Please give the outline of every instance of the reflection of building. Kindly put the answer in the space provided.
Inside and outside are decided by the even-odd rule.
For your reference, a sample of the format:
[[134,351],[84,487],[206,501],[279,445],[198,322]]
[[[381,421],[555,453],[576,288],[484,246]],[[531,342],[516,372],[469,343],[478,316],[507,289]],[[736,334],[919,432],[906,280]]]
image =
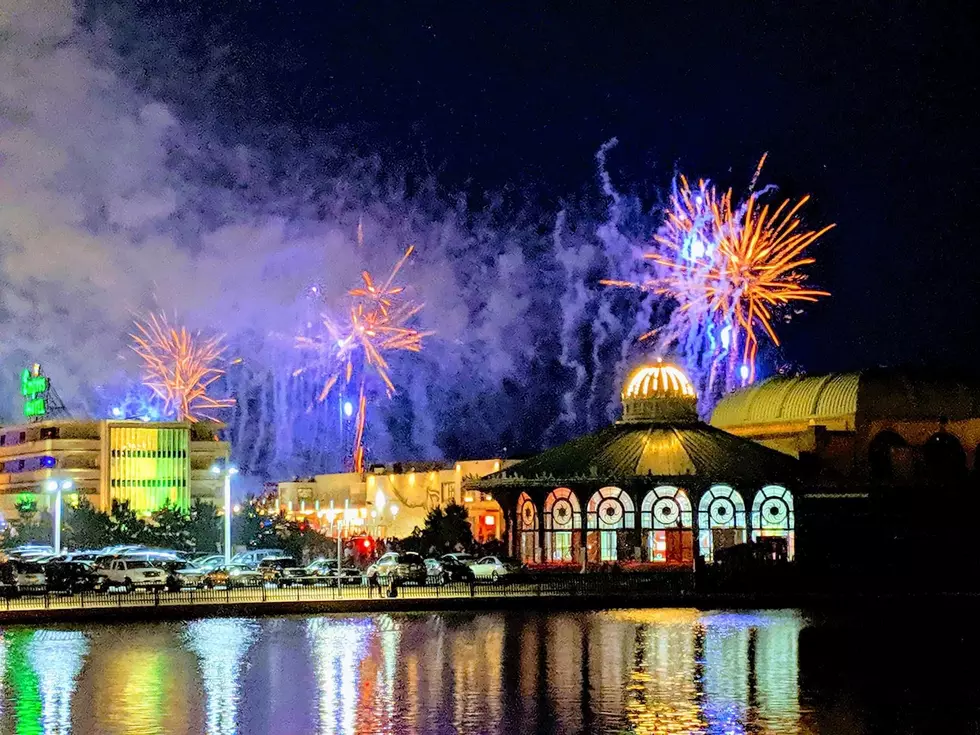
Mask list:
[[850,483],[905,484],[931,480],[947,481],[965,478],[968,466],[976,469],[977,446],[980,442],[980,387],[974,382],[944,379],[931,373],[880,369],[857,373],[787,378],[775,377],[721,399],[710,422],[717,427],[810,462],[824,481],[845,481]]
[[[221,483],[208,470],[214,462],[229,455],[229,444],[216,440],[214,424],[156,423],[119,420],[50,420],[25,425],[0,428],[0,512],[6,520],[16,515],[15,505],[19,497],[32,495],[44,499],[43,484],[49,478],[73,480],[76,491],[85,495],[97,509],[108,510],[114,500],[128,501],[137,512],[156,510],[166,503],[186,508],[196,498],[221,501]],[[38,506],[45,507],[47,500],[42,500]]]
[[691,565],[696,541],[700,554],[710,561],[716,550],[763,536],[783,536],[792,557],[795,533],[794,487],[797,481],[797,462],[786,455],[704,424],[696,418],[694,392],[686,376],[674,366],[656,364],[635,371],[623,389],[623,417],[615,424],[547,451],[477,482],[475,487],[499,497],[511,528],[512,553],[531,563],[581,562],[584,556],[591,562],[633,560]]
[[479,478],[509,465],[504,459],[462,461],[447,465],[432,462],[398,463],[388,466],[374,465],[369,472],[318,475],[308,480],[277,483],[276,488],[280,508],[293,517],[306,517],[330,532],[339,525],[342,533],[353,535],[364,532],[379,536],[406,537],[417,526],[421,528],[429,511],[456,502],[467,508],[475,539],[484,540],[501,538],[504,530],[502,510],[490,492],[474,489],[471,484]]

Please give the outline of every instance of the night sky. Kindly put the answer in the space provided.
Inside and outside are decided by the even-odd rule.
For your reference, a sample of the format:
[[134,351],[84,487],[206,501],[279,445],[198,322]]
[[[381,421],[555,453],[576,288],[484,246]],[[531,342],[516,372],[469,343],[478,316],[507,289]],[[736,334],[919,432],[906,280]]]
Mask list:
[[[979,257],[974,241],[978,182],[975,26],[935,3],[729,5],[586,2],[567,4],[121,0],[0,0],[0,420],[22,413],[15,380],[24,366],[41,361],[67,406],[77,415],[104,416],[152,403],[130,344],[133,317],[162,310],[205,334],[222,334],[235,361],[215,390],[237,400],[225,417],[238,464],[259,479],[337,470],[344,460],[343,394],[319,411],[313,405],[335,366],[296,349],[296,335],[335,317],[363,269],[384,274],[411,243],[418,249],[401,274],[409,296],[425,304],[417,325],[432,332],[421,352],[390,355],[397,392],[389,401],[378,380],[369,385],[366,451],[377,460],[482,457],[537,451],[608,423],[620,414],[619,389],[629,369],[657,355],[691,364],[692,348],[638,341],[640,334],[665,323],[670,301],[601,285],[600,280],[649,277],[649,265],[637,258],[662,220],[662,204],[677,171],[744,195],[761,155],[769,154],[759,185],[777,185],[779,197],[813,196],[803,213],[807,227],[838,226],[814,245],[809,284],[833,293],[778,327],[784,349],[760,353],[760,377],[789,368],[815,373],[887,365],[922,365],[976,373]],[[605,193],[596,153],[614,137],[604,168],[618,199]]]
[[786,196],[813,193],[808,222],[839,226],[814,249],[819,261],[813,280],[834,293],[783,332],[787,359],[815,372],[883,364],[922,363],[970,368],[980,355],[975,324],[980,313],[975,193],[978,183],[975,26],[942,3],[689,4],[605,3],[547,4],[360,2],[210,2],[206,12],[184,3],[145,3],[141,17],[152,31],[177,41],[186,54],[219,58],[234,72],[208,100],[195,99],[193,89],[170,101],[220,129],[227,141],[243,140],[271,125],[286,126],[302,140],[344,131],[358,152],[380,151],[389,163],[437,173],[447,190],[531,189],[543,208],[597,186],[593,155],[603,140],[620,138],[610,164],[618,184],[653,205],[676,169],[743,188],[760,154],[770,152],[764,181],[777,183]]

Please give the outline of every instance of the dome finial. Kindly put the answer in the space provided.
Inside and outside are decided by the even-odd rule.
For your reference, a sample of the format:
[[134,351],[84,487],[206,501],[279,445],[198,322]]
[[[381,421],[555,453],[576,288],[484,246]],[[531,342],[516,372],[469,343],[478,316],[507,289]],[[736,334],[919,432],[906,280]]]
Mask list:
[[665,362],[658,356],[656,364],[647,364],[635,370],[624,385],[622,396],[624,410],[623,421],[630,421],[696,419],[696,394],[690,381],[684,372],[676,366]]

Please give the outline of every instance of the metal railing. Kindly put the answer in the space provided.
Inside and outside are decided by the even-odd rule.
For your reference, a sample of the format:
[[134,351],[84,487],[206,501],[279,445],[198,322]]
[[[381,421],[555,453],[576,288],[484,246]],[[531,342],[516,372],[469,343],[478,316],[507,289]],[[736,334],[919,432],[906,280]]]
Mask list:
[[89,591],[71,594],[57,593],[41,588],[8,589],[0,591],[0,611],[75,610],[79,609],[284,603],[328,603],[338,601],[379,600],[397,598],[416,600],[460,598],[517,598],[524,597],[605,598],[622,600],[631,596],[648,597],[675,595],[691,590],[690,576],[673,574],[651,575],[629,574],[619,575],[595,573],[506,578],[495,584],[483,581],[420,585],[383,581],[371,584],[365,577],[356,584],[298,584],[287,586],[265,585],[224,588],[186,588],[176,591],[163,588],[122,591]]

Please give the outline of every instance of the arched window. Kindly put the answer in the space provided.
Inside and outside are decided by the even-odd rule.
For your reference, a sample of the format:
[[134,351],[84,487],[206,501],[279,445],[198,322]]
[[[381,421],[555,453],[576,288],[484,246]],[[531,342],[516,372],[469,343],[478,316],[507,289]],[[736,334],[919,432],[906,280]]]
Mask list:
[[569,488],[556,488],[545,499],[544,510],[545,562],[569,562],[574,560],[577,551],[580,547],[580,534],[574,531],[580,531],[582,521],[580,504],[574,493]]
[[782,486],[773,485],[765,487],[755,495],[752,505],[751,518],[752,538],[754,542],[762,538],[775,537],[786,539],[786,551],[787,559],[792,560],[795,554],[795,511],[792,493]]
[[641,504],[641,525],[644,550],[644,560],[654,562],[682,563],[689,564],[693,562],[693,512],[690,500],[685,490],[670,486],[660,486],[647,493]]
[[958,483],[964,480],[966,475],[966,454],[957,438],[953,435],[945,431],[940,431],[930,437],[923,446],[923,455],[929,480],[946,484]]
[[713,561],[715,552],[720,549],[744,543],[746,539],[746,518],[744,501],[741,495],[728,485],[717,485],[710,488],[701,498],[698,510],[699,545],[701,555],[708,561]]
[[897,478],[894,463],[894,451],[907,446],[905,440],[895,432],[890,430],[885,430],[878,433],[870,443],[868,452],[869,465],[872,479],[880,481],[891,481]]
[[619,488],[613,487],[606,487],[595,492],[590,499],[587,508],[587,518],[589,561],[615,561],[622,557],[626,558],[629,554],[630,532],[635,526],[635,511],[633,502],[629,495]]
[[523,563],[533,563],[537,561],[536,556],[539,523],[537,509],[532,500],[526,493],[522,493],[518,499],[517,510],[517,525],[520,556]]

